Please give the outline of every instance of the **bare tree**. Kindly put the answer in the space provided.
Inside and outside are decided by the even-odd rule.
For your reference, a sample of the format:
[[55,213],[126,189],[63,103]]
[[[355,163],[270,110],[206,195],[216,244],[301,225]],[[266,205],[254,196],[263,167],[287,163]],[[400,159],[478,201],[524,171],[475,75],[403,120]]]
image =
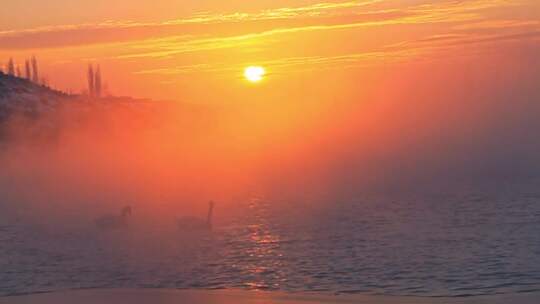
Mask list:
[[34,55],[31,59],[32,71],[32,81],[37,84],[39,84],[39,79],[38,66],[37,61]]
[[95,73],[95,80],[94,84],[95,88],[95,96],[97,97],[101,97],[102,89],[102,85],[101,74],[100,65],[97,65],[97,69]]
[[12,58],[10,58],[8,62],[7,68],[8,72],[8,75],[13,76],[15,76],[15,69],[14,62]]
[[31,80],[32,77],[31,72],[30,62],[29,60],[25,60],[25,78],[29,80]]
[[87,77],[88,79],[88,84],[89,96],[93,97],[95,93],[95,81],[93,68],[92,64],[89,64],[88,69],[88,73]]

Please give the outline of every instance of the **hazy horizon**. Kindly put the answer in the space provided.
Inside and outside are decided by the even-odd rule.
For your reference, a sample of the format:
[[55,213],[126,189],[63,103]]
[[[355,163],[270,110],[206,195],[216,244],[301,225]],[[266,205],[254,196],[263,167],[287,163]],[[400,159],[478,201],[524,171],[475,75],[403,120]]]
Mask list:
[[[539,209],[540,187],[540,0],[383,0],[337,1],[287,0],[235,1],[24,0],[3,2],[0,19],[0,197],[0,270],[0,296],[84,288],[241,288],[258,290],[456,297],[540,292]],[[47,89],[56,89],[81,95],[63,95]],[[19,75],[24,81],[4,74]]]

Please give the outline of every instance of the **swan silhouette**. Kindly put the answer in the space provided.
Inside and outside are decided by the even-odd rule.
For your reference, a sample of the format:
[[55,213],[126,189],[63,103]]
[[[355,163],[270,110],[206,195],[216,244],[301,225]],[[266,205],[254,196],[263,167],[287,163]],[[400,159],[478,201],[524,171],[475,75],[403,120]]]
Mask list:
[[132,210],[131,206],[126,206],[121,209],[120,215],[109,215],[98,218],[94,221],[97,227],[105,230],[111,230],[124,228],[128,226],[128,217],[132,215]]
[[209,202],[209,207],[206,220],[196,217],[182,217],[177,219],[178,228],[184,231],[188,232],[193,231],[193,232],[200,231],[212,231],[212,223],[213,211],[215,203],[212,201]]

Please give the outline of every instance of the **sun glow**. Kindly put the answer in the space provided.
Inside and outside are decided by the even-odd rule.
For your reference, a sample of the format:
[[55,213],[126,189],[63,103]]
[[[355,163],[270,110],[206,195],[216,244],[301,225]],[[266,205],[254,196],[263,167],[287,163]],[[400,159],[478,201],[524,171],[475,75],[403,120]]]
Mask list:
[[249,81],[254,83],[259,82],[262,80],[266,73],[266,71],[263,67],[259,66],[250,66],[245,69],[244,74],[245,78]]

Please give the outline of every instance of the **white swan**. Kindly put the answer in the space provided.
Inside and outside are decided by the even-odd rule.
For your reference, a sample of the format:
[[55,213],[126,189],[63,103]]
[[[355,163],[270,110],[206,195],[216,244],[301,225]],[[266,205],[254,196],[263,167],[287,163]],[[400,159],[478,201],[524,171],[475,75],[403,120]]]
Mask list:
[[131,206],[126,206],[121,209],[120,215],[109,215],[98,218],[95,221],[96,227],[107,230],[119,229],[122,228],[127,227],[128,223],[128,216],[131,216],[132,210]]
[[193,217],[183,217],[177,219],[178,228],[184,231],[212,231],[212,223],[213,211],[215,203],[213,201],[209,201],[209,207],[208,212],[206,220],[201,218]]

